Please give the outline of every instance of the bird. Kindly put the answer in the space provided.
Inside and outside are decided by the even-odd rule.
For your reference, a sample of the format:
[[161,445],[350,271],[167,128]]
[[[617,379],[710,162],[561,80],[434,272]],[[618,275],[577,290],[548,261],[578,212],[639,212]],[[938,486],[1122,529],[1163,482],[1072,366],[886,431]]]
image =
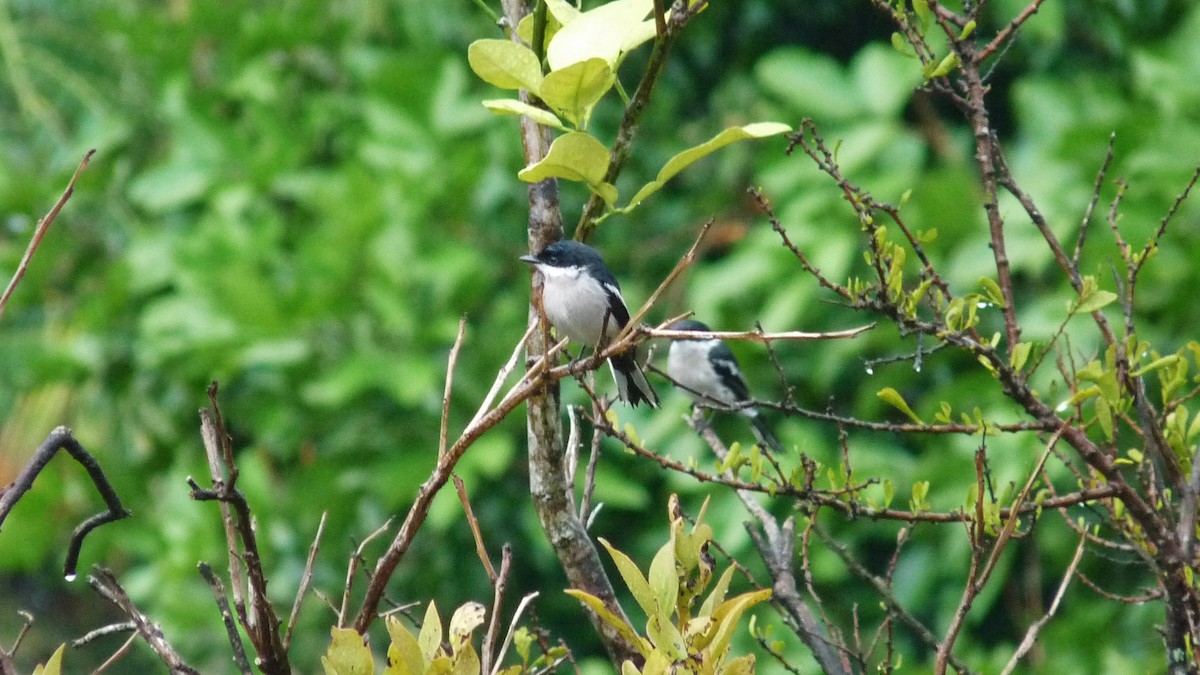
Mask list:
[[[536,254],[521,256],[520,260],[532,265],[543,277],[542,304],[546,319],[554,326],[560,335],[582,345],[601,349],[609,344],[630,320],[630,314],[621,293],[618,281],[594,248],[575,240],[561,240],[551,244]],[[609,358],[609,363],[621,400],[634,406],[644,402],[654,409],[659,406],[658,396],[650,385],[632,350]]]
[[[782,446],[757,408],[749,404],[752,400],[745,378],[732,351],[721,339],[697,337],[673,340],[668,352],[667,375],[690,396],[695,405],[735,409],[750,420],[754,434],[760,445],[782,453]],[[668,327],[674,330],[698,332],[712,332],[706,324],[695,320],[681,320]]]

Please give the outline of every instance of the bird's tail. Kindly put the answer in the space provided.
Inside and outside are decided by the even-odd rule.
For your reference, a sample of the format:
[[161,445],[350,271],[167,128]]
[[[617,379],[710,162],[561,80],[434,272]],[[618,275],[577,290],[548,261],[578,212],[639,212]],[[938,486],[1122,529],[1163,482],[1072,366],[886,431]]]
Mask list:
[[783,447],[773,432],[769,425],[756,408],[747,408],[745,412],[752,425],[754,435],[760,446],[767,448],[778,453],[784,453]]
[[620,399],[625,402],[635,406],[643,401],[653,408],[659,408],[659,400],[632,352],[611,357],[609,363],[613,376],[616,382]]

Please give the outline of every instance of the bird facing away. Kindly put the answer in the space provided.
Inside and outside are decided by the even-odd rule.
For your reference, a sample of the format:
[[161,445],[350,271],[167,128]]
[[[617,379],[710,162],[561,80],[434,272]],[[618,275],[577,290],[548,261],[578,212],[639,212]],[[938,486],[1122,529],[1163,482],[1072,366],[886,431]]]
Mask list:
[[[595,249],[574,240],[562,240],[549,245],[538,254],[522,256],[520,260],[533,265],[543,276],[542,304],[546,317],[561,335],[584,347],[605,348],[630,321],[629,312],[621,294],[618,282]],[[610,358],[609,363],[621,400],[636,406],[643,401],[657,409],[659,402],[632,350]]]
[[[733,353],[725,343],[717,338],[674,339],[669,349],[667,369],[668,375],[685,390],[698,406],[734,408],[751,421],[755,436],[761,446],[780,452],[783,448],[757,409],[749,404],[752,400],[744,377]],[[710,332],[710,328],[700,321],[683,320],[670,325],[671,330]]]

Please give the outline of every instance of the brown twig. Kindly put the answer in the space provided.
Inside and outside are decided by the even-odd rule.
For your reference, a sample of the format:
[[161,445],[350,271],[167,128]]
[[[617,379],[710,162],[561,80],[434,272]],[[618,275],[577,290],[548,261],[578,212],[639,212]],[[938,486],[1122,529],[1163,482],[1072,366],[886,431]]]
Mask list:
[[1071,562],[1063,575],[1058,588],[1052,601],[1045,614],[1028,628],[1022,640],[1003,670],[1001,675],[1007,675],[1013,672],[1020,660],[1032,649],[1041,631],[1056,614],[1071,580],[1074,576],[1082,557],[1087,541],[1087,537],[1081,537]]
[[445,453],[447,441],[450,404],[456,366],[458,358],[466,333],[466,317],[462,316],[460,320],[457,335],[449,353],[444,389],[440,428],[439,433],[439,457]]
[[35,480],[59,450],[64,450],[84,468],[108,510],[88,518],[76,527],[69,542],[64,563],[64,575],[68,581],[74,580],[79,556],[84,538],[97,527],[130,516],[131,512],[126,509],[96,459],[74,437],[69,427],[59,426],[52,431],[39,447],[14,481],[0,491],[0,526],[21,497],[31,489]]
[[482,643],[480,652],[481,660],[481,666],[480,673],[484,675],[493,675],[498,672],[500,664],[499,659],[501,655],[496,652],[496,644],[498,637],[503,596],[506,589],[511,568],[512,556],[512,547],[506,543],[502,549],[502,557],[499,575],[492,574],[492,582],[494,590],[493,602],[489,624]]
[[110,571],[97,565],[88,577],[88,584],[101,595],[117,606],[121,611],[133,621],[136,627],[136,634],[143,639],[168,667],[172,674],[191,675],[199,675],[199,671],[186,664],[165,637],[160,628],[151,622],[149,618],[136,607]]
[[202,561],[198,566],[199,572],[208,584],[212,591],[222,619],[225,630],[233,652],[233,661],[241,673],[248,675],[252,672],[233,614],[230,608],[223,584],[210,565]]
[[[221,513],[227,536],[229,566],[236,614],[256,651],[255,663],[261,671],[269,675],[290,673],[289,659],[279,630],[280,622],[266,591],[267,581],[259,552],[255,520],[245,496],[236,487],[238,472],[234,459],[232,444],[217,402],[218,385],[214,381],[207,390],[212,408],[201,410],[202,436],[213,487],[205,490],[189,475],[187,482],[191,489],[191,497],[199,501],[216,501],[223,506]],[[244,564],[249,596],[249,606],[238,596],[241,583],[242,564]]]
[[316,558],[327,519],[328,511],[323,511],[316,533],[311,544],[291,612],[288,619],[286,632],[283,638],[283,647],[285,651],[290,650],[291,640],[301,607],[313,580],[313,571]]
[[65,190],[51,209],[38,222],[33,235],[8,285],[0,298],[0,317],[1,319],[9,300],[26,272],[33,256],[50,227],[60,212],[72,195],[76,184],[81,174],[87,167],[90,160],[95,153],[96,149],[90,149],[86,153],[72,176]]
[[452,478],[466,518],[474,539],[477,554],[488,576],[489,580],[494,586],[497,582],[497,574],[487,553],[477,519],[471,506],[464,481],[455,473]]

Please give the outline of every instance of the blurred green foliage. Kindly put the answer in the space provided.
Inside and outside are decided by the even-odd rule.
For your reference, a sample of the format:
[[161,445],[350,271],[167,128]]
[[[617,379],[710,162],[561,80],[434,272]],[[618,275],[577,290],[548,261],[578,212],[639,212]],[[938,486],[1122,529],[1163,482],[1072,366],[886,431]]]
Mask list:
[[[472,3],[319,2],[12,2],[0,5],[0,271],[14,269],[31,232],[88,148],[99,150],[0,322],[0,484],[6,484],[53,426],[66,423],[101,462],[136,517],[98,530],[85,544],[82,563],[113,566],[136,600],[194,665],[215,673],[229,665],[218,615],[194,565],[225,556],[216,507],[188,499],[185,477],[206,475],[196,416],[209,381],[218,380],[277,601],[289,608],[320,514],[330,513],[314,585],[336,598],[353,543],[405,508],[434,461],[446,357],[461,315],[469,322],[451,408],[451,430],[462,429],[524,329],[528,297],[526,268],[513,262],[525,248],[526,197],[516,125],[479,105],[493,94],[466,67],[466,44],[500,33]],[[907,221],[938,236],[928,249],[956,289],[974,289],[990,262],[967,130],[943,103],[910,90],[920,82],[920,65],[891,49],[887,22],[865,3],[715,2],[678,43],[619,188],[630,195],[675,154],[726,127],[763,119],[815,119],[851,180],[891,203],[911,189]],[[1014,169],[1060,237],[1077,229],[1112,132],[1116,134],[1113,176],[1130,184],[1120,208],[1122,232],[1136,246],[1153,232],[1200,159],[1200,9],[1183,0],[1046,2],[991,76],[993,112]],[[743,196],[747,184],[762,184],[794,241],[833,279],[863,272],[858,226],[837,189],[804,158],[783,156],[781,141],[735,145],[683,172],[629,218],[610,218],[594,238],[635,305],[646,297],[709,216],[718,219],[713,245],[651,318],[691,309],[715,327],[822,330],[862,324],[805,276]],[[78,468],[59,458],[9,517],[0,538],[0,640],[12,639],[20,606],[39,616],[17,663],[44,661],[57,644],[115,618],[82,583],[66,584],[58,571],[70,530],[100,506]],[[867,368],[865,360],[911,352],[913,343],[884,327],[853,341],[780,345],[777,353],[801,404],[878,420],[899,415],[874,394],[890,385],[927,419],[942,399],[1006,422],[1016,411],[995,399],[989,374],[968,359],[930,355],[916,374],[908,362]],[[460,466],[489,546],[515,543],[513,597],[537,588],[539,620],[583,657],[599,653],[536,522],[526,496],[523,421],[516,415],[473,448]],[[1010,549],[998,582],[977,602],[956,655],[986,671],[1001,666],[1059,579],[1039,569],[1061,569],[1072,553],[1075,534],[1048,517],[1034,538]],[[1037,672],[1115,672],[1161,664],[1158,605],[1119,606],[1074,585],[1065,602],[1076,609],[1047,627]],[[707,489],[612,451],[601,464],[596,498],[606,504],[592,530],[641,560],[651,557],[668,524],[655,518],[670,491],[697,509]],[[391,587],[396,601],[434,597],[446,607],[491,597],[455,498],[443,494]],[[971,438],[909,438],[852,433],[855,475],[888,477],[904,499],[917,481],[930,481],[933,508],[956,508],[974,481]],[[1166,353],[1192,337],[1199,208],[1188,203],[1142,277],[1141,334]],[[900,599],[940,631],[958,600],[968,551],[960,529],[917,527],[895,574]],[[1003,202],[1026,340],[1052,335],[1071,297],[1033,226],[1020,227],[1018,205]],[[881,618],[877,603],[829,552],[814,547],[813,573],[834,618],[847,625],[856,602],[864,624]],[[684,397],[671,397],[660,413],[621,410],[651,448],[708,461],[683,423]],[[887,564],[896,526],[826,518],[828,526],[875,570]],[[840,462],[835,429],[800,419],[779,419],[778,435],[830,466]],[[995,485],[1021,480],[1040,448],[1032,436],[989,440]],[[311,598],[302,615],[293,663],[311,671],[324,648],[332,613]],[[715,494],[708,516],[716,539],[744,560],[752,558],[735,499]],[[1082,569],[1112,591],[1136,593],[1144,582],[1130,557],[1087,559]],[[734,344],[757,395],[776,399],[782,392],[760,347]],[[1097,219],[1085,257],[1087,272],[1109,280],[1111,236]],[[621,111],[611,100],[594,111],[592,132],[610,140]],[[120,641],[68,653],[68,670],[99,663]],[[564,214],[572,223],[586,196],[579,185],[563,185]],[[994,32],[1024,7],[1019,0],[993,0]],[[139,673],[153,661],[137,647],[121,667]],[[722,433],[749,438],[737,420],[718,420]],[[984,310],[984,334],[1002,325],[997,310]],[[902,637],[900,647],[919,663],[930,656]],[[1119,644],[1097,644],[1098,632],[1123,635]],[[1101,193],[1101,214],[1116,192],[1110,181]],[[569,382],[565,399],[583,401]]]

